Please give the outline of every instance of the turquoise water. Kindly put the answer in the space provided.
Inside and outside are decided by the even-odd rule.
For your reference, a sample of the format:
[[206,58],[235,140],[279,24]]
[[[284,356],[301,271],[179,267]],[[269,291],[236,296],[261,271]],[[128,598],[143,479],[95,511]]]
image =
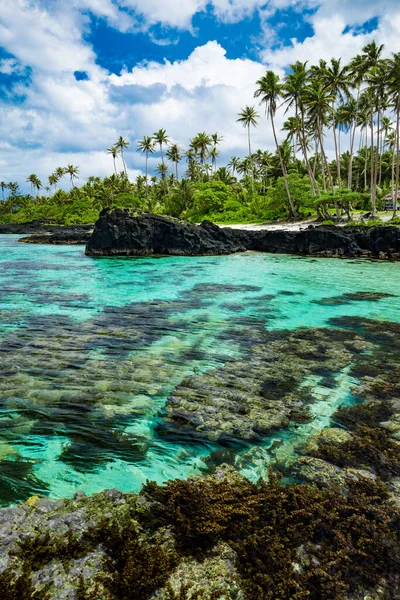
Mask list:
[[[204,472],[206,457],[221,446],[195,436],[181,440],[162,435],[165,402],[186,376],[205,373],[247,353],[246,346],[232,331],[245,330],[248,349],[259,328],[270,330],[329,327],[331,317],[356,316],[400,323],[400,283],[398,263],[370,261],[328,259],[249,253],[218,257],[180,257],[125,259],[93,259],[85,257],[82,246],[35,246],[19,244],[16,236],[0,236],[0,503],[9,504],[39,493],[57,497],[72,496],[78,489],[90,494],[112,486],[125,491],[139,489],[147,479],[160,481]],[[326,387],[321,376],[303,383],[313,387],[317,401],[313,406],[314,421],[278,432],[253,447],[252,461],[241,470],[252,479],[265,473],[272,459],[288,459],[312,433],[330,425],[331,416],[339,404],[355,401],[351,395],[352,380],[345,368],[336,374],[333,385]],[[342,296],[373,291],[383,296],[373,297]]]

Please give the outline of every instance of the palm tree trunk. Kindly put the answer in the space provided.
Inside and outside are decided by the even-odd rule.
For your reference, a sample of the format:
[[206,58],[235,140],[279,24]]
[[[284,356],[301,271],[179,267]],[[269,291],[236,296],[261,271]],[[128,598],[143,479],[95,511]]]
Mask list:
[[115,175],[117,175],[116,163],[115,158],[117,157],[113,156],[113,160]]
[[374,135],[373,112],[373,108],[371,105],[371,120],[370,124],[371,136],[371,179],[370,184],[372,217],[376,217],[376,195],[375,184],[374,167],[375,163],[374,140]]
[[250,127],[250,123],[249,123],[247,128],[248,130],[248,139],[249,155],[251,168],[252,188],[252,193],[254,193],[254,171],[252,155],[251,148],[251,142]]
[[393,217],[394,219],[397,215],[397,202],[395,202],[395,155],[396,157],[395,150],[395,145],[393,145],[392,152],[392,168],[391,187],[392,193],[393,213]]
[[283,175],[287,195],[290,207],[291,214],[293,217],[297,217],[297,213],[295,209],[291,197],[287,177],[286,169],[282,159],[282,157],[277,139],[273,115],[271,113],[271,121],[273,132],[274,138],[279,159],[281,168]]
[[121,148],[121,155],[123,163],[125,175],[127,176],[127,172],[126,165],[125,163],[123,150]]
[[379,157],[380,139],[381,138],[380,131],[380,109],[378,112],[377,133],[376,149],[375,158],[375,163],[374,184],[374,188],[376,192],[378,182]]
[[178,170],[178,161],[176,161],[176,177],[177,181],[179,181]]
[[[302,110],[302,132],[298,131],[298,137],[305,161],[309,179],[312,191],[312,195],[315,196],[315,182],[313,174],[310,163],[308,157],[307,148],[305,138],[304,112]],[[320,195],[319,188],[318,188],[318,195]]]
[[[323,144],[322,135],[322,131],[320,126],[318,122],[317,127],[318,133],[321,150],[323,164],[324,162],[327,172],[329,181],[331,188],[333,194],[334,192],[334,188],[333,181],[329,166],[325,152]],[[335,206],[337,215],[338,217],[338,210],[336,202],[335,201]]]
[[335,153],[336,159],[337,169],[338,183],[340,189],[341,187],[341,181],[340,166],[338,150],[337,136],[336,131],[336,123],[334,119],[333,121],[333,133],[334,137]]
[[148,153],[146,150],[146,200],[148,197]]
[[397,105],[396,128],[396,174],[395,197],[395,203],[394,201],[395,212],[397,209],[398,198],[399,192],[399,176],[400,166],[399,162],[400,156],[400,96],[397,101]]

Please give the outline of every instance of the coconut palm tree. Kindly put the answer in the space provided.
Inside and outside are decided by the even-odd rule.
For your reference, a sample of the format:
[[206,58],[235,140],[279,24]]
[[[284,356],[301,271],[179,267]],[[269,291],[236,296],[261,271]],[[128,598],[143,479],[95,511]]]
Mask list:
[[234,156],[233,155],[227,165],[227,166],[230,170],[232,174],[234,177],[237,170],[240,163],[240,159],[238,157]]
[[30,174],[26,180],[26,182],[30,183],[31,191],[31,196],[33,196],[33,189],[38,178],[37,179],[37,175],[33,174]]
[[333,182],[326,154],[324,149],[323,136],[323,127],[327,124],[332,112],[332,104],[334,100],[334,95],[329,92],[322,84],[315,80],[311,85],[307,87],[304,93],[304,100],[310,125],[314,128],[321,152],[323,161],[328,177],[332,191],[334,191]]
[[57,179],[57,183],[65,176],[66,172],[65,168],[63,167],[57,167],[54,173]]
[[[305,110],[303,100],[304,90],[308,82],[310,73],[307,69],[307,63],[298,61],[290,66],[291,72],[285,76],[283,91],[283,96],[284,100],[287,105],[286,112],[295,109],[295,117],[300,118],[297,122],[299,128],[297,132],[297,141],[302,151],[306,165],[312,191],[315,196],[315,191],[316,183],[308,156],[308,151],[306,137]],[[317,186],[318,193],[320,191]]]
[[2,182],[1,180],[0,185],[2,192],[2,200],[4,201],[5,199],[4,194],[4,190],[8,188],[8,184],[3,181]]
[[164,144],[167,145],[171,142],[167,136],[166,131],[165,129],[159,129],[158,131],[153,134],[153,139],[155,143],[159,145],[160,149],[162,164],[164,164],[163,147]]
[[338,183],[340,189],[341,186],[340,159],[338,148],[338,144],[336,132],[337,124],[335,120],[335,103],[339,101],[343,102],[351,96],[350,87],[349,66],[341,66],[341,59],[332,59],[330,64],[325,64],[320,73],[320,81],[324,87],[325,90],[329,91],[333,99],[332,102],[332,112],[331,110],[333,130],[335,151],[336,158]]
[[114,171],[117,176],[116,162],[116,159],[119,154],[119,151],[117,147],[115,146],[113,146],[107,149],[108,154],[111,154],[113,158]]
[[180,179],[179,178],[178,169],[179,162],[182,160],[182,156],[181,151],[178,145],[174,144],[167,150],[166,155],[169,160],[175,164],[176,172],[176,180]]
[[36,199],[38,196],[38,194],[40,190],[43,187],[41,182],[39,178],[36,175],[34,181],[33,186],[36,190]]
[[217,166],[216,159],[219,154],[217,150],[217,146],[223,141],[223,137],[218,135],[218,133],[215,133],[211,135],[211,139],[213,144],[213,147],[210,153],[210,157],[212,158],[213,167],[215,172],[217,170]]
[[145,181],[146,187],[146,199],[148,195],[148,160],[149,154],[153,154],[155,150],[153,138],[149,136],[144,136],[143,139],[137,142],[137,150],[145,153],[146,161],[146,177]]
[[291,214],[293,217],[297,217],[297,213],[294,207],[290,193],[288,182],[286,169],[282,157],[276,133],[274,118],[275,118],[278,103],[282,97],[283,91],[283,85],[280,83],[279,76],[272,71],[268,71],[261,79],[256,82],[258,88],[255,92],[255,97],[260,98],[260,103],[264,103],[267,118],[270,118],[277,152],[282,171]]
[[[58,181],[58,178],[56,174],[54,173],[48,176],[48,181],[50,186],[50,190],[54,185],[54,189]],[[52,189],[51,191],[53,191]],[[54,190],[55,192],[55,189]]]
[[374,138],[374,117],[377,100],[377,94],[374,93],[377,86],[375,75],[371,70],[375,68],[379,65],[384,45],[378,46],[375,41],[374,41],[363,47],[363,52],[360,57],[359,64],[360,70],[364,73],[363,80],[366,81],[369,77],[369,82],[372,87],[367,89],[364,93],[369,102],[370,114],[371,148],[371,184],[370,186],[371,192],[372,217],[376,216],[376,188],[375,165]]
[[254,171],[252,159],[251,142],[251,127],[257,127],[259,118],[259,114],[256,110],[254,106],[247,106],[239,112],[237,122],[240,122],[244,128],[247,128],[248,140],[249,156],[250,160],[252,183],[252,189],[254,192]]
[[66,169],[66,175],[67,173],[70,177],[71,184],[72,188],[75,188],[74,181],[72,180],[80,178],[79,177],[79,167],[69,164]]
[[396,128],[395,132],[396,138],[396,146],[395,150],[396,158],[395,189],[395,196],[393,217],[395,217],[397,212],[397,207],[399,192],[400,158],[400,51],[391,57],[388,61],[388,74],[389,92],[396,116]]
[[127,177],[127,170],[125,161],[124,156],[124,149],[128,149],[130,145],[130,142],[124,139],[123,136],[119,136],[119,137],[115,145],[114,145],[121,155],[122,160],[125,174]]
[[209,148],[212,143],[212,138],[205,132],[200,132],[193,138],[190,143],[191,147],[195,152],[199,156],[201,165],[204,165],[205,160],[209,157]]

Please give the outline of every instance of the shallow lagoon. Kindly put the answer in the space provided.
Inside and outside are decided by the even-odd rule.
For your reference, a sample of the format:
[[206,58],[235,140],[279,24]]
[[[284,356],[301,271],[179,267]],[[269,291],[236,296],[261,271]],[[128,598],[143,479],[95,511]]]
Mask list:
[[[137,491],[147,479],[159,481],[205,472],[209,466],[208,455],[228,446],[197,435],[164,435],[166,401],[186,376],[203,374],[246,355],[261,329],[269,331],[332,327],[331,318],[348,316],[400,323],[400,283],[398,263],[328,259],[249,253],[220,257],[181,257],[130,259],[90,259],[84,256],[83,247],[22,245],[15,236],[0,236],[0,504],[11,504],[37,493],[58,497],[71,496],[79,489],[89,494],[109,487]],[[338,405],[358,401],[351,393],[354,380],[344,366],[327,383],[322,376],[308,375],[301,384],[313,389],[312,422],[285,426],[256,443],[228,445],[243,458],[239,468],[252,479],[265,474],[270,462],[290,462],[310,435],[328,425]]]

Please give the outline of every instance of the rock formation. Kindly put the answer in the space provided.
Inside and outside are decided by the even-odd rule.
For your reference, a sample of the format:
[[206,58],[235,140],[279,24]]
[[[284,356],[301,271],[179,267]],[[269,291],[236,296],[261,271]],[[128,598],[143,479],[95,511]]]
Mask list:
[[86,255],[93,256],[193,255],[212,255],[227,254],[249,250],[265,252],[335,257],[351,257],[400,258],[400,228],[388,226],[369,228],[312,227],[298,232],[280,230],[246,231],[219,227],[206,220],[199,225],[157,215],[147,214],[132,216],[126,211],[119,209],[110,210],[106,209],[100,215],[86,249]]

